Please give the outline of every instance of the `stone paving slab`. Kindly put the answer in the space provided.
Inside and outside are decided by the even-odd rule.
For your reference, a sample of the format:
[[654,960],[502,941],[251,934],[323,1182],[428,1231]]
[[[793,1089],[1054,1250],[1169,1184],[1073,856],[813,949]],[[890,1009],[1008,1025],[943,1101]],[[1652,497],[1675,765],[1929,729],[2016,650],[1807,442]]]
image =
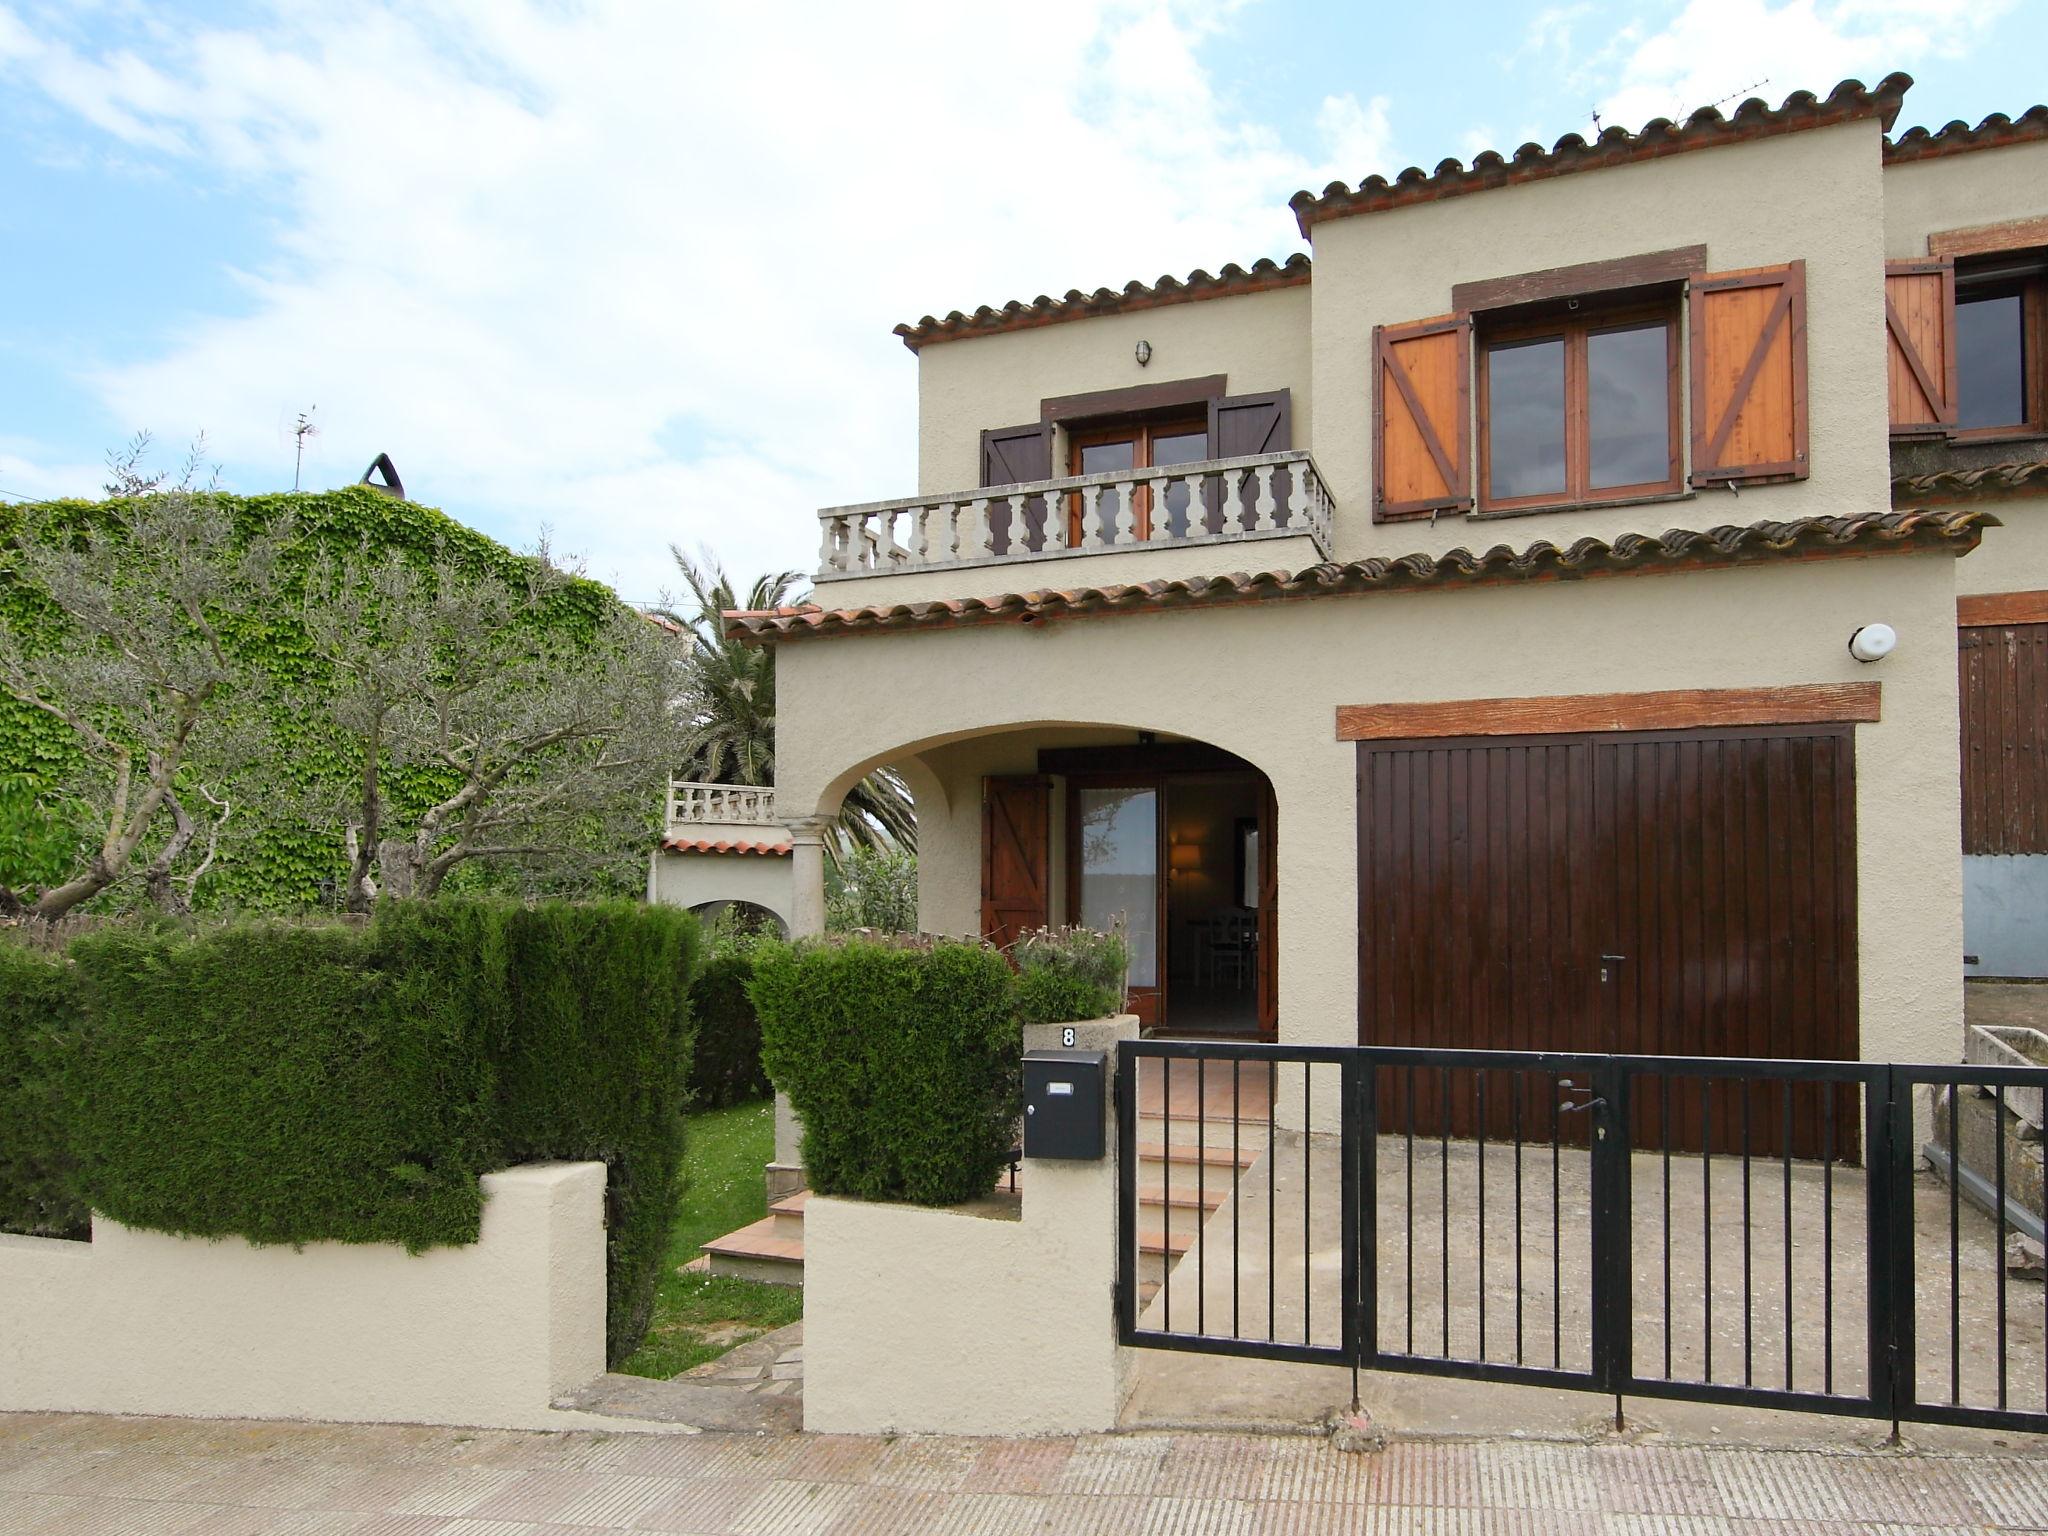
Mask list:
[[1310,1437],[1136,1433],[1027,1441],[712,1433],[514,1432],[26,1414],[0,1416],[0,1536],[585,1536],[637,1530],[716,1536],[880,1536],[923,1531],[949,1536],[1393,1536],[1666,1536],[1887,1536],[2048,1531],[2048,1453],[1944,1455],[1607,1443],[1401,1441],[1376,1454],[1343,1454]]

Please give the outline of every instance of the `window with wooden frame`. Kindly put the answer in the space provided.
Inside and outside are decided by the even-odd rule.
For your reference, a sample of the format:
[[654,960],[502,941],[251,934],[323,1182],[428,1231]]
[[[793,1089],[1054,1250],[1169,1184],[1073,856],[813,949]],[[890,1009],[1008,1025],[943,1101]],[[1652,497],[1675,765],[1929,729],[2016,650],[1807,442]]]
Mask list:
[[[1151,419],[1131,418],[1109,423],[1076,423],[1067,433],[1069,475],[1118,473],[1202,462],[1210,458],[1207,411],[1194,414],[1178,414]],[[1169,482],[1162,502],[1170,537],[1187,535],[1189,492],[1185,483]],[[1150,539],[1155,505],[1154,485],[1137,486],[1134,499],[1135,538]],[[1070,548],[1082,546],[1085,497],[1079,491],[1067,496]],[[1114,500],[1106,495],[1098,498],[1098,517],[1113,517]]]
[[1953,434],[1959,441],[2039,434],[2048,431],[2048,252],[2039,249],[2012,252],[1956,263],[1954,282],[1954,339],[1956,391]]
[[1633,500],[1681,490],[1679,330],[1676,301],[1617,306],[1572,299],[1567,308],[1508,323],[1482,323],[1478,344],[1479,509],[1484,512]]

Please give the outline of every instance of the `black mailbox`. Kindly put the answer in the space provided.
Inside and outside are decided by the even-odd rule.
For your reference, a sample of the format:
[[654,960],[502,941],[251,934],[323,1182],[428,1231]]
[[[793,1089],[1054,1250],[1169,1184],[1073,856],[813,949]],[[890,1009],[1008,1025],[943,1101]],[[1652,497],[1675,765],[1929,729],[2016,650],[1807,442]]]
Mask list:
[[1023,1150],[1025,1157],[1075,1160],[1100,1159],[1105,1155],[1105,1086],[1107,1078],[1106,1052],[1068,1049],[1028,1051],[1022,1060],[1025,1107]]

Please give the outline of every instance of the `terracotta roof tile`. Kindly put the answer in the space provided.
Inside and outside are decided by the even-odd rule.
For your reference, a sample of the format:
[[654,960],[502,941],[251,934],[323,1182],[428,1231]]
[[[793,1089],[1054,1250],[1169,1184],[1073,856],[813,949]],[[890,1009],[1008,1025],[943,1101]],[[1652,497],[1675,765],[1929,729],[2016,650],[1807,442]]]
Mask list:
[[913,353],[932,343],[1048,325],[1064,321],[1295,286],[1310,281],[1311,260],[1299,252],[1278,263],[1263,257],[1247,269],[1230,262],[1214,275],[1198,269],[1183,280],[1165,274],[1149,285],[1133,281],[1120,290],[1100,288],[1089,294],[1076,289],[1057,299],[1042,294],[1027,304],[1013,299],[998,309],[981,306],[970,315],[954,310],[943,319],[927,315],[914,324],[898,324],[893,331]]
[[1747,99],[1726,118],[1714,107],[1702,107],[1680,125],[1659,117],[1634,134],[1618,126],[1606,128],[1591,143],[1577,133],[1564,135],[1549,150],[1534,142],[1525,144],[1509,159],[1494,151],[1482,152],[1468,168],[1455,158],[1442,160],[1432,173],[1412,166],[1390,181],[1375,174],[1354,188],[1332,181],[1320,195],[1303,190],[1289,200],[1305,237],[1314,224],[1333,218],[1378,211],[1582,171],[1638,162],[1692,149],[1709,148],[1877,115],[1889,130],[1912,80],[1907,74],[1893,72],[1871,89],[1854,79],[1844,80],[1823,100],[1806,91],[1794,92],[1775,110],[1758,98]]
[[1895,140],[1887,139],[1884,151],[1885,163],[1894,164],[2032,141],[2048,141],[2048,105],[2034,105],[2015,120],[2000,112],[1989,115],[1974,127],[1956,119],[1932,132],[1923,127],[1914,127]]
[[1577,577],[1591,574],[1730,565],[1769,559],[1868,553],[1886,548],[1948,546],[1967,552],[1998,519],[1977,510],[1949,509],[1715,527],[1705,532],[1671,530],[1656,536],[1626,533],[1610,541],[1586,537],[1565,548],[1541,540],[1518,552],[1503,543],[1477,555],[1461,547],[1438,558],[1420,553],[1339,564],[1325,563],[1296,572],[1235,573],[1205,578],[1071,589],[1047,589],[983,598],[832,608],[809,604],[771,610],[726,612],[723,617],[728,635],[743,641],[777,641],[808,636],[966,627],[1283,600]]
[[738,840],[685,839],[668,838],[661,842],[662,851],[681,853],[731,853],[770,856],[790,854],[793,850],[790,842],[761,842]]
[[1973,495],[2025,492],[2048,495],[2048,461],[2010,461],[1982,467],[1894,477],[1891,483],[1895,503]]

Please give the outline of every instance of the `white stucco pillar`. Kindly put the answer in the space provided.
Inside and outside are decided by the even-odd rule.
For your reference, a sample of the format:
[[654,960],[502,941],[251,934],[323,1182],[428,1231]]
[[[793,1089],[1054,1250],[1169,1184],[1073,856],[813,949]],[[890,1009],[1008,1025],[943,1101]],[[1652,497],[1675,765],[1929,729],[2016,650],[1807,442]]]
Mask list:
[[[790,913],[790,937],[797,939],[822,935],[825,930],[824,861],[823,837],[832,817],[793,818],[788,824],[791,836],[793,888]],[[786,1095],[777,1091],[775,1105],[775,1159],[765,1169],[766,1189],[771,1202],[806,1187],[801,1157],[802,1125]]]

